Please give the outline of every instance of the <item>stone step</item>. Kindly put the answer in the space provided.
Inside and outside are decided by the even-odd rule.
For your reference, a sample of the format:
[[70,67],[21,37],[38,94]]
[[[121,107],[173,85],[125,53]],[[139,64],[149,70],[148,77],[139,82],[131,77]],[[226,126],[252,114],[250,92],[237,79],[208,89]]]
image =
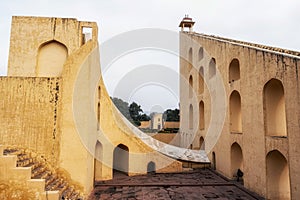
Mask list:
[[57,179],[57,177],[53,175],[50,175],[46,177],[46,186],[48,186],[49,185]]
[[32,177],[35,178],[40,178],[38,179],[45,178],[46,178],[48,173],[48,172],[45,168],[41,167],[42,168],[39,168],[35,170],[34,169],[34,173],[32,173]]
[[[28,184],[32,184],[35,187],[40,188],[42,195],[42,199],[51,199],[50,196],[53,196],[53,199],[57,199],[57,196],[60,197],[64,196],[65,199],[82,199],[79,192],[74,190],[74,188],[69,185],[65,180],[56,175],[50,170],[46,166],[46,165],[41,162],[37,161],[37,159],[31,157],[31,154],[23,150],[18,149],[14,148],[5,148],[7,149],[2,148],[3,153],[8,156],[1,156],[3,157],[7,157],[8,162],[7,160],[6,164],[15,170],[16,178],[19,174],[19,178],[24,179],[28,179]],[[0,147],[0,154],[1,152],[1,145]],[[22,170],[25,173],[21,173]],[[46,190],[48,192],[43,192]]]
[[38,192],[43,193],[45,190],[45,180],[43,179],[31,179],[27,181],[27,184],[29,188],[37,188],[38,190]]
[[59,191],[46,191],[44,192],[43,192],[41,196],[42,196],[41,199],[42,200],[58,200],[59,198]]
[[29,166],[29,165],[34,163],[32,158],[25,158],[21,160],[18,159],[17,164],[18,168],[20,165],[20,167],[24,167]]
[[1,163],[4,165],[0,167],[2,168],[4,167],[7,168],[11,168],[16,167],[17,160],[17,156],[13,155],[3,155],[5,156],[0,156],[0,160],[4,162],[0,162]]
[[31,168],[29,167],[14,167],[16,168],[12,168],[10,169],[11,173],[10,171],[11,175],[10,177],[12,180],[25,181],[30,180],[31,178]]

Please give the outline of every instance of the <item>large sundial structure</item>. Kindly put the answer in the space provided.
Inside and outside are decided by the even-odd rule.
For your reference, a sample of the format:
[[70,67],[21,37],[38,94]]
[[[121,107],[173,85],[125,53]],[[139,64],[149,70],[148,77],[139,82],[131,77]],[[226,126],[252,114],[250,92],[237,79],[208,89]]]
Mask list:
[[212,173],[219,173],[230,179],[236,179],[238,169],[243,173],[242,180],[245,187],[269,199],[297,199],[300,195],[300,178],[297,169],[300,163],[298,147],[300,143],[299,74],[300,53],[292,51],[193,32],[194,21],[186,15],[180,24],[180,131],[176,137],[176,146],[160,142],[142,132],[127,121],[114,106],[105,88],[100,69],[101,55],[99,49],[97,24],[93,22],[85,22],[70,18],[27,17],[17,16],[12,18],[8,68],[8,76],[0,78],[1,103],[0,132],[0,152],[5,155],[0,157],[0,184],[5,183],[1,192],[7,200],[17,195],[12,191],[22,191],[17,194],[21,198],[58,199],[62,197],[72,199],[86,199],[97,183],[107,183],[115,177],[117,172],[122,172],[129,176],[145,174],[149,172],[164,173],[182,172],[197,167],[211,167]]
[[215,36],[193,32],[192,28],[194,24],[189,17],[185,17],[180,24],[181,28],[180,37],[180,50],[181,54],[180,71],[182,78],[180,84],[180,97],[181,135],[182,147],[191,143],[193,148],[199,148],[204,145],[213,168],[230,179],[236,179],[238,170],[243,171],[243,178],[244,186],[269,199],[296,199],[300,196],[299,189],[300,185],[298,168],[300,152],[296,149],[300,142],[299,131],[299,73],[300,53],[294,51]]

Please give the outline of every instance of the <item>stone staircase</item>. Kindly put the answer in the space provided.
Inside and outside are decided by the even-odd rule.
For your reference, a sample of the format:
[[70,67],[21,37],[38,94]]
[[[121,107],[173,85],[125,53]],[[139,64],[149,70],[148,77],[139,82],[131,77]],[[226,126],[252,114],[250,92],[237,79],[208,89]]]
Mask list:
[[4,154],[4,147],[0,145],[0,199],[28,199],[51,200],[59,200],[59,191],[45,191],[45,179],[33,179],[31,176],[31,168],[23,166],[24,167],[17,167],[17,156],[15,155]]
[[36,180],[43,180],[45,185],[44,186],[45,191],[46,189],[48,196],[50,200],[49,195],[55,192],[58,193],[57,198],[62,199],[66,199],[79,200],[83,199],[80,193],[74,186],[70,185],[66,179],[61,175],[60,175],[53,170],[43,161],[38,159],[29,152],[22,149],[14,148],[7,148],[3,150],[3,155],[14,157],[16,161],[17,168],[25,168],[31,170],[31,179]]

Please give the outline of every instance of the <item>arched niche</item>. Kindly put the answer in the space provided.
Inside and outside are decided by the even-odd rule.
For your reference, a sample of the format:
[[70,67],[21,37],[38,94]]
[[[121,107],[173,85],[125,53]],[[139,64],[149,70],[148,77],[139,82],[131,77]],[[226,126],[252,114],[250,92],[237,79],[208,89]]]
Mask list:
[[240,80],[240,67],[239,60],[235,58],[235,59],[232,60],[229,66],[229,83],[231,83],[235,81]]
[[189,109],[189,129],[193,129],[193,106],[194,105],[190,104]]
[[198,53],[198,61],[201,61],[204,57],[204,52],[203,47],[200,47]]
[[155,173],[156,171],[156,166],[155,162],[151,161],[150,161],[147,166],[147,173]]
[[95,154],[94,163],[94,180],[97,181],[101,180],[102,178],[102,165],[103,159],[102,161],[103,157],[103,148],[101,142],[97,141],[95,147],[95,152],[94,156]]
[[286,120],[285,103],[284,88],[280,80],[276,79],[270,79],[265,85],[263,90],[264,110],[264,115],[266,134],[268,136],[287,136],[286,124]]
[[204,77],[203,74],[204,76],[204,71],[202,65],[199,70],[199,94],[202,94],[204,91]]
[[193,51],[192,47],[190,47],[188,53],[188,71],[192,71],[191,70],[193,66]]
[[58,41],[53,40],[43,44],[39,47],[37,57],[36,76],[39,77],[60,77],[63,69],[63,66],[68,56],[68,50],[66,46]]
[[193,96],[193,77],[194,76],[190,75],[189,80],[189,98],[192,98]]
[[114,174],[118,172],[120,172],[124,174],[128,175],[129,167],[129,149],[126,145],[122,144],[120,144],[116,147],[115,148],[113,154],[113,164]]
[[242,133],[242,119],[241,102],[241,98],[239,92],[235,90],[231,93],[229,101],[230,103],[229,108],[230,106],[230,131],[233,133]]
[[231,149],[231,171],[232,177],[236,176],[237,174],[238,169],[241,169],[239,170],[243,171],[243,156],[242,149],[239,144],[235,142],[235,143],[232,144]]
[[277,150],[273,150],[268,153],[266,157],[266,161],[267,183],[267,199],[280,199],[287,200],[291,199],[290,190],[290,186],[289,169],[287,159]]
[[200,101],[199,106],[199,128],[200,130],[204,130],[205,128],[205,122],[204,107],[204,102],[202,101]]
[[101,105],[100,107],[100,100],[97,105],[97,130],[101,129],[100,128],[100,117],[101,113],[100,109]]
[[209,71],[208,69],[209,73],[209,78],[213,78],[216,74],[216,62],[215,58],[213,58],[210,60],[209,67]]
[[205,150],[205,141],[203,137],[201,136],[199,140],[199,144],[200,150]]

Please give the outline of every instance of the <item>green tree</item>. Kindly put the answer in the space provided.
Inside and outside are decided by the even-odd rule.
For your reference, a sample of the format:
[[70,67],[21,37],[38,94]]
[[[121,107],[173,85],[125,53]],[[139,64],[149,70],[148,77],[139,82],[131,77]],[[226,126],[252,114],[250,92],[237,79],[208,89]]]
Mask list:
[[177,109],[171,110],[173,109],[168,109],[164,112],[163,117],[165,121],[180,121],[180,114],[179,116],[180,112],[179,109],[175,108]]
[[143,109],[142,111],[141,106],[134,102],[133,101],[130,105],[126,102],[119,98],[114,97],[114,98],[111,97],[112,100],[115,105],[122,114],[132,123],[137,126],[139,126],[141,125],[140,121],[149,121],[150,119],[150,117],[144,113],[143,114]]
[[142,111],[141,106],[134,102],[132,102],[129,107],[129,110],[130,116],[132,119],[134,124],[137,124],[135,125],[139,126],[141,125],[140,120],[140,116],[142,115],[143,109]]
[[114,97],[115,98],[111,98],[113,102],[118,109],[127,119],[131,121],[131,119],[128,107],[129,107],[129,104],[121,99]]
[[150,119],[150,118],[147,114],[143,113],[145,114],[140,115],[140,117],[139,121],[149,121]]

